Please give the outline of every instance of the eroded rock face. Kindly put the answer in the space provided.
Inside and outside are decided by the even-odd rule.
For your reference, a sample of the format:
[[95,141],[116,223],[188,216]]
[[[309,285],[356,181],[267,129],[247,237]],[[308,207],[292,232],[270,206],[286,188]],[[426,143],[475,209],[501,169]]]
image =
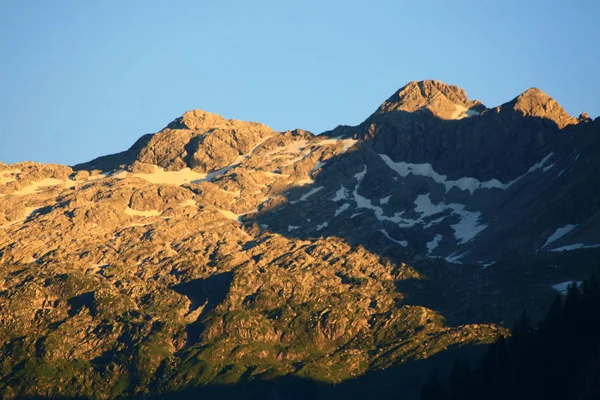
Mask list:
[[526,116],[538,117],[550,120],[556,123],[559,128],[563,128],[568,125],[577,123],[577,120],[569,115],[557,102],[545,93],[536,88],[530,88],[522,94],[509,103],[514,109]]
[[186,167],[194,169],[200,172],[209,172],[218,170],[227,166],[234,162],[238,157],[246,154],[261,141],[273,134],[272,130],[261,124],[231,120],[227,120],[217,115],[198,110],[194,110],[186,113],[180,118],[171,123],[162,131],[154,135],[146,146],[139,153],[137,160],[143,163],[158,165],[170,171],[179,170]]
[[[433,81],[410,83],[385,102],[374,115],[357,127],[342,127],[317,137],[306,131],[275,132],[264,125],[233,120],[197,110],[190,111],[158,133],[143,138],[125,152],[74,167],[28,163],[0,166],[0,324],[1,396],[8,398],[29,395],[74,395],[100,398],[174,391],[197,385],[222,384],[258,378],[291,375],[335,383],[413,360],[425,359],[452,346],[487,343],[508,332],[500,321],[509,324],[523,308],[543,312],[553,295],[545,273],[528,271],[528,263],[501,261],[519,252],[524,257],[551,257],[554,249],[579,243],[586,247],[600,242],[598,164],[598,121],[575,124],[538,92],[525,93],[518,101],[491,110],[468,98],[462,89]],[[571,223],[576,226],[560,237],[556,230]],[[552,261],[554,280],[560,277],[559,261]]]
[[400,89],[379,107],[375,114],[381,114],[401,111],[410,113],[427,110],[436,117],[441,119],[452,120],[460,119],[478,114],[486,108],[482,103],[476,100],[474,101],[469,100],[464,90],[456,86],[448,85],[439,81],[427,80],[426,81],[412,82]]

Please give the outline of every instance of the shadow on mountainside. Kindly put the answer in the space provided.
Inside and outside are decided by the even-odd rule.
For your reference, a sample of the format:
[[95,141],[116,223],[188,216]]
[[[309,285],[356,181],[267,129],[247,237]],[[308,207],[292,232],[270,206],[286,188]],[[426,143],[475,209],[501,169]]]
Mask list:
[[[456,359],[467,357],[472,361],[477,361],[484,351],[486,346],[454,347],[423,360],[412,360],[400,365],[381,370],[375,370],[338,384],[330,384],[294,376],[287,376],[270,379],[256,378],[250,381],[226,385],[217,385],[201,386],[167,393],[137,396],[125,393],[117,397],[125,399],[157,399],[164,400],[187,399],[236,400],[240,399],[291,400],[302,400],[306,399],[323,400],[342,398],[347,399],[382,399],[417,400],[422,383],[433,373],[439,373],[442,378],[448,376]],[[53,399],[68,400],[89,400],[93,398],[84,396],[72,397],[35,396],[19,398],[31,400]]]
[[224,301],[229,291],[233,278],[233,272],[227,272],[218,274],[203,279],[196,279],[173,286],[172,289],[176,292],[185,296],[190,300],[190,308],[188,314],[194,313],[194,311],[200,311],[197,316],[195,321],[187,325],[187,344],[190,345],[198,341],[203,331],[204,325],[200,322],[202,317],[210,312],[219,304]]
[[236,399],[297,400],[312,399],[316,400],[339,399],[389,399],[414,400],[418,399],[421,386],[430,375],[435,372],[440,373],[443,377],[449,375],[455,359],[468,356],[477,361],[485,346],[468,346],[461,348],[453,348],[423,360],[415,360],[382,370],[374,370],[352,379],[334,385],[294,376],[287,376],[267,380],[257,379],[247,382],[228,385],[215,385],[192,388],[186,390],[163,394],[152,398],[164,400],[179,399]]
[[[416,113],[397,111],[374,116],[357,127],[339,127],[325,134],[330,137],[353,135],[364,140],[347,152],[326,161],[325,167],[314,172],[312,184],[293,188],[285,194],[288,202],[278,207],[264,210],[244,221],[248,224],[256,223],[266,229],[288,237],[309,240],[325,237],[338,237],[355,246],[362,246],[369,251],[398,265],[405,261],[426,278],[397,281],[397,290],[406,295],[405,304],[425,306],[441,313],[449,325],[472,323],[498,323],[510,327],[524,308],[529,308],[534,316],[542,316],[555,294],[548,285],[542,286],[531,275],[525,256],[531,253],[511,251],[508,264],[501,261],[493,268],[483,269],[478,265],[455,264],[418,255],[428,252],[426,248],[402,247],[399,242],[423,235],[416,228],[400,228],[391,221],[376,218],[370,209],[353,207],[337,216],[340,204],[330,200],[337,196],[336,191],[344,189],[346,195],[357,189],[357,175],[366,170],[366,176],[358,189],[358,194],[374,201],[367,193],[379,193],[381,197],[394,193],[398,186],[412,192],[412,198],[432,191],[430,182],[422,179],[411,187],[399,182],[390,182],[393,173],[377,153],[384,153],[396,160],[415,163],[431,163],[435,171],[443,171],[451,180],[470,175],[482,181],[493,179],[507,182],[524,173],[551,150],[558,155],[567,151],[566,143],[582,130],[576,125],[560,130],[553,120],[537,117],[525,117],[513,110],[489,111],[478,117],[459,120],[441,120],[427,110]],[[390,204],[377,205],[388,215],[394,215],[394,206],[407,210],[414,209],[414,203]],[[435,214],[422,222],[430,222],[441,215]],[[497,199],[489,199],[498,206],[506,206]],[[492,271],[502,266],[503,276]],[[317,190],[316,194],[305,198],[306,194]]]

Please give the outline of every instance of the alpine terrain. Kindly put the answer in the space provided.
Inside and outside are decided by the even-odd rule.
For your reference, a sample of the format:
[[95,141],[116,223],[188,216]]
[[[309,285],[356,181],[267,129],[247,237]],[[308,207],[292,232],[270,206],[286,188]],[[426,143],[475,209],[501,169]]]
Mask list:
[[287,398],[309,394],[315,398],[415,398],[431,371],[450,367],[456,354],[480,354],[486,345],[508,336],[524,307],[536,321],[546,314],[556,294],[596,270],[600,254],[600,119],[570,116],[556,101],[538,89],[530,89],[505,104],[490,108],[468,97],[461,88],[434,81],[409,82],[385,101],[359,126],[341,126],[318,135],[302,130],[277,132],[259,123],[238,121],[200,110],[188,111],[157,133],[142,136],[129,150],[73,166],[27,162],[0,167],[0,397],[9,399],[27,396],[108,398],[126,397]]

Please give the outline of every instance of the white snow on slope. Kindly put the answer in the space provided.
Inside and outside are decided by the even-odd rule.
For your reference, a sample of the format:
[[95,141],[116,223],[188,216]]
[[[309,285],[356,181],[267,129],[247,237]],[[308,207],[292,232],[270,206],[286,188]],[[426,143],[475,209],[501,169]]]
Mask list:
[[196,202],[192,199],[188,199],[181,203],[180,202],[180,206],[183,207],[195,207],[197,206]]
[[311,172],[315,171],[321,168],[325,165],[326,161],[318,161],[312,169]]
[[417,164],[402,162],[395,162],[388,156],[384,154],[378,154],[388,167],[397,173],[402,177],[406,177],[410,174],[418,176],[422,176],[431,178],[436,182],[444,185],[447,192],[454,187],[464,190],[468,190],[471,194],[478,189],[490,189],[495,188],[505,190],[527,175],[534,171],[543,167],[553,154],[552,152],[541,161],[532,166],[525,174],[505,184],[496,179],[482,182],[475,178],[469,177],[464,177],[457,180],[448,180],[446,175],[442,175],[436,172],[430,163]]
[[[153,184],[166,184],[179,185],[188,184],[194,182],[199,182],[205,180],[208,174],[195,172],[189,168],[185,168],[178,171],[165,171],[164,169],[155,166],[155,172],[149,174],[137,173],[130,174],[131,176],[141,178]],[[125,171],[119,171],[110,175],[116,177],[124,177],[130,175]]]
[[316,145],[320,146],[327,145],[336,145],[341,142],[342,144],[342,154],[344,153],[350,148],[357,142],[357,140],[351,139],[342,139],[342,136],[337,136],[339,137],[336,137],[317,142]]
[[421,214],[421,219],[440,213],[444,211],[449,208],[443,203],[437,204],[438,205],[433,205],[430,199],[430,194],[421,194],[423,195],[418,195],[414,202],[416,206],[414,210]]
[[432,220],[423,226],[426,229],[430,228],[435,225],[439,224],[441,222],[445,219],[451,216],[452,215],[445,215],[433,220]]
[[290,204],[294,204],[298,202],[305,201],[311,196],[316,193],[323,189],[323,187],[322,186],[311,189],[309,192],[308,192],[304,194],[300,197],[300,199],[294,201],[290,201]]
[[455,107],[456,107],[454,112],[453,113],[450,117],[450,119],[456,120],[480,115],[480,113],[474,110],[467,109],[466,107],[456,104]]
[[287,144],[288,145],[278,147],[270,151],[265,154],[267,156],[278,154],[297,155],[303,152],[306,148],[308,144],[308,141],[304,139],[299,139]]
[[581,243],[576,243],[578,244],[574,244],[561,247],[552,249],[550,250],[554,252],[571,251],[581,249],[591,249],[600,248],[600,244],[594,245],[588,245]]
[[456,206],[455,213],[459,214],[461,218],[459,222],[450,226],[454,231],[455,238],[459,241],[459,244],[463,244],[468,242],[471,240],[481,232],[487,228],[487,225],[483,224],[480,225],[479,221],[481,216],[481,212],[472,212],[465,210],[463,205],[457,204],[452,204],[448,206]]
[[[312,184],[314,183],[314,181],[311,177],[303,179],[297,181],[296,183],[298,186],[302,186]],[[291,183],[293,181],[288,181],[288,183]]]
[[366,165],[362,171],[354,175],[354,176],[358,181],[352,193],[358,209],[359,208],[371,209],[375,213],[375,217],[380,221],[389,221],[398,224],[402,222],[410,224],[406,226],[413,226],[414,224],[412,220],[408,220],[401,218],[402,213],[396,213],[393,217],[389,217],[385,215],[382,208],[378,206],[373,205],[370,199],[368,199],[360,195],[358,192],[359,187],[367,172],[367,167]]
[[239,222],[240,222],[241,215],[236,214],[228,210],[220,209],[218,209],[219,212],[227,218],[234,221]]
[[460,262],[459,260],[465,256],[466,256],[467,252],[459,254],[455,253],[454,253],[444,259],[447,261],[447,262],[455,264],[462,264],[461,260]]
[[[365,166],[363,171],[354,175],[358,182],[353,191],[353,196],[358,208],[363,208],[372,210],[379,221],[387,221],[395,223],[404,228],[408,227],[412,227],[423,222],[425,218],[450,210],[454,215],[458,215],[460,218],[459,222],[451,226],[455,233],[455,237],[459,244],[463,244],[470,241],[488,226],[484,224],[480,224],[481,213],[466,210],[464,204],[450,204],[440,203],[435,205],[431,202],[429,194],[419,195],[415,201],[415,211],[422,215],[417,219],[412,219],[401,217],[405,212],[397,212],[392,217],[385,215],[382,208],[372,204],[372,201],[362,196],[357,192],[367,172],[367,167]],[[444,220],[444,216],[436,221]],[[433,223],[428,223],[428,227]]]
[[579,286],[583,283],[580,281],[566,281],[553,285],[552,284],[552,288],[564,295],[566,294],[569,286],[574,283],[578,286]]
[[434,238],[429,242],[426,244],[428,251],[428,255],[438,246],[443,237],[441,234],[436,234]]
[[48,187],[57,186],[61,185],[65,188],[74,187],[76,183],[67,179],[44,178],[43,180],[32,183],[32,184],[22,188],[18,191],[12,193],[12,195],[21,196],[37,193]]
[[206,181],[210,182],[212,181],[219,176],[220,176],[232,169],[239,166],[245,159],[243,156],[238,156],[231,164],[221,169],[207,173],[205,178],[201,179],[195,180],[191,183],[200,183],[198,182]]
[[555,241],[561,238],[579,226],[578,224],[569,224],[555,230],[553,234],[549,236],[546,242],[542,247],[545,247]]
[[335,195],[331,200],[335,202],[337,202],[348,198],[347,189],[346,190],[344,186],[341,186],[339,190],[337,191]]
[[553,168],[556,164],[553,163],[553,164],[547,166],[543,168],[543,171],[544,173],[548,171]]
[[345,203],[337,209],[334,216],[336,217],[340,214],[342,213],[350,207],[350,205],[349,203]]
[[319,231],[325,228],[329,225],[328,222],[323,222],[325,223],[319,224],[317,225],[316,230]]
[[380,199],[380,204],[387,204],[389,201],[391,197],[391,195],[389,196],[387,196]]
[[138,216],[149,217],[161,215],[161,212],[157,210],[152,210],[142,211],[133,209],[129,207],[127,207],[124,212],[128,215],[131,216]]
[[[455,237],[461,245],[470,241],[488,226],[484,224],[480,224],[481,213],[466,210],[464,204],[450,204],[440,203],[436,205],[432,204],[429,193],[424,195],[419,195],[415,201],[416,206],[415,211],[421,214],[421,218],[414,223],[420,222],[427,217],[441,213],[447,210],[451,210],[452,214],[458,215],[460,218],[459,222],[451,226],[455,233]],[[442,217],[435,221],[441,221],[446,217]],[[428,226],[432,225],[429,222]]]
[[404,240],[405,241],[399,241],[395,239],[392,238],[385,229],[380,229],[379,231],[383,233],[388,239],[402,246],[402,247],[406,247],[408,246],[408,242]]

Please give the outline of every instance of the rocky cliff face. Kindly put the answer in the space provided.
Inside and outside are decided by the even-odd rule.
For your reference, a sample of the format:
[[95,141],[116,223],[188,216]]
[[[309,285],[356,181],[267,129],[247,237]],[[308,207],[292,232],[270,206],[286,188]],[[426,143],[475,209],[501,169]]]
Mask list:
[[[449,348],[486,343],[504,334],[523,307],[542,313],[555,293],[551,285],[584,276],[597,257],[600,240],[599,120],[571,117],[550,97],[534,88],[496,109],[468,99],[463,89],[434,81],[412,82],[393,95],[358,127],[343,126],[317,136],[305,131],[275,132],[261,124],[231,120],[204,111],[189,111],[156,134],[144,136],[127,151],[73,167],[27,163],[0,166],[0,393],[7,398],[29,395],[83,395],[98,398],[176,391],[185,388],[295,376],[333,384],[407,363],[417,363]],[[379,387],[382,396],[398,388]]]

